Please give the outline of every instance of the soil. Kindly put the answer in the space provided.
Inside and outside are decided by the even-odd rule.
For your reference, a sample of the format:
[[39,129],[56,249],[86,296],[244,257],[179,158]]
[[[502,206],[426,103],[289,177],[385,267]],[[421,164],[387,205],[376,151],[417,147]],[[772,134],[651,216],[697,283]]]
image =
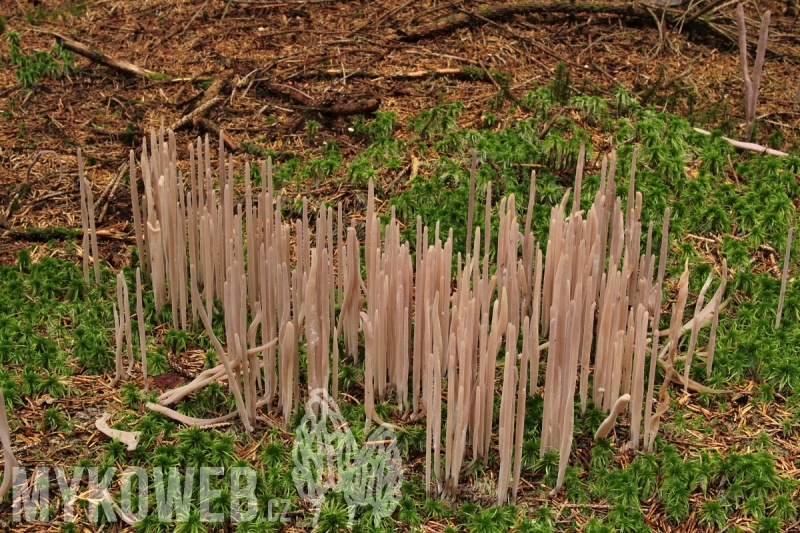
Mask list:
[[[127,188],[121,179],[107,202],[107,191],[128,160],[128,151],[139,146],[143,135],[161,125],[172,125],[195,110],[222,80],[218,104],[178,131],[178,143],[184,146],[198,135],[224,129],[239,159],[263,149],[287,154],[312,151],[320,142],[309,143],[305,121],[314,120],[321,124],[316,139],[338,139],[345,156],[360,150],[359,141],[347,135],[354,114],[341,115],[347,106],[395,112],[401,124],[424,109],[449,101],[463,101],[465,110],[460,119],[466,124],[480,122],[488,101],[499,93],[498,76],[510,76],[509,91],[517,98],[529,89],[550,83],[558,61],[566,62],[576,91],[608,97],[619,83],[650,104],[690,116],[698,126],[741,125],[744,108],[739,49],[718,36],[668,25],[656,26],[662,9],[653,7],[651,20],[608,14],[535,14],[494,21],[478,15],[469,26],[412,42],[402,40],[406,35],[444,17],[472,12],[482,6],[477,2],[348,2],[325,0],[270,2],[255,0],[226,2],[157,0],[152,2],[5,2],[6,30],[20,33],[22,51],[49,50],[55,41],[50,31],[64,35],[112,57],[160,74],[143,79],[76,56],[77,72],[64,80],[42,78],[34,90],[22,89],[13,66],[0,69],[0,201],[5,229],[33,226],[78,227],[79,208],[76,179],[76,147],[80,147],[101,215],[99,227],[120,235],[130,217]],[[789,4],[774,4],[770,32],[770,45],[759,100],[760,141],[780,129],[786,147],[793,146],[800,118],[796,101],[796,66],[800,60],[800,34],[796,27],[798,11]],[[703,16],[735,38],[734,7],[726,2]],[[30,172],[30,190],[5,219],[37,151],[54,149],[62,159],[63,175],[53,155],[44,155]],[[750,39],[757,35],[760,16],[754,5],[747,8]],[[0,257],[16,250],[19,238],[0,240]],[[325,188],[289,192],[315,196],[334,192]],[[678,14],[718,3],[674,7]],[[475,80],[463,75],[464,69],[490,74]],[[0,57],[7,60],[10,45],[2,38]],[[124,252],[121,246],[110,246],[114,256]],[[353,191],[335,190],[339,198]]]

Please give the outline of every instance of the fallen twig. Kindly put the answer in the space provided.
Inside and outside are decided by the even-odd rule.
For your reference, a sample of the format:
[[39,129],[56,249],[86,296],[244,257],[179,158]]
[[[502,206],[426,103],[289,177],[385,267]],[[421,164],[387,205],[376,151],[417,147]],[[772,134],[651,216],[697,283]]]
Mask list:
[[122,178],[128,169],[128,162],[124,162],[115,175],[103,191],[97,201],[97,206],[100,207],[100,212],[98,218],[98,222],[101,222],[105,217],[109,204],[114,197],[117,189],[122,180]]
[[222,98],[217,96],[210,99],[202,103],[191,111],[191,112],[185,115],[169,126],[168,129],[175,131],[188,125],[194,123],[195,120],[200,118],[210,109],[222,101]]
[[[295,88],[285,84],[275,83],[267,83],[262,87],[269,92],[280,95],[293,101],[298,104],[308,106],[313,105],[314,99],[309,95]],[[341,75],[341,71],[337,70],[335,75]],[[262,80],[254,80],[257,82]]]
[[206,0],[190,19],[184,27],[180,33],[181,35],[187,31],[190,26],[194,21],[206,7],[208,5],[209,1],[210,0]]
[[[207,129],[215,132],[218,137],[219,134],[219,128],[203,118],[210,109],[220,103],[223,99],[220,95],[221,90],[225,86],[232,76],[232,72],[227,71],[216,78],[205,92],[198,106],[169,126],[168,129],[175,131],[188,125],[201,126]],[[232,151],[238,151],[239,146],[237,142],[228,136],[225,139],[225,143]]]
[[[720,137],[729,143],[734,147],[743,150],[751,151],[763,154],[784,157],[789,157],[788,153],[766,147],[758,144],[748,142],[738,141],[724,136]],[[710,131],[695,127],[693,131],[706,135],[712,135]]]
[[92,61],[122,72],[149,79],[165,76],[164,74],[149,70],[124,60],[120,60],[112,57],[100,51],[91,48],[69,37],[51,30],[42,30],[42,32],[53,36],[63,48],[78,54]]

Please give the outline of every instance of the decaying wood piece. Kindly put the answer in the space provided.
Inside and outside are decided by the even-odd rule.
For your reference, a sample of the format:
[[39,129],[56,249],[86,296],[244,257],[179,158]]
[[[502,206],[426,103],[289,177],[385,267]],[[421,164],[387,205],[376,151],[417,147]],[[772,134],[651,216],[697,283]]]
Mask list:
[[375,112],[380,106],[380,99],[374,98],[350,101],[340,103],[322,104],[310,106],[306,109],[324,114],[336,116],[344,116],[362,114],[367,114]]
[[267,83],[261,86],[268,92],[279,95],[290,100],[299,105],[310,106],[314,104],[314,99],[309,95],[289,85],[277,83]]
[[95,425],[98,430],[112,439],[118,440],[127,446],[128,451],[134,451],[138,445],[141,434],[139,431],[134,432],[130,432],[113,429],[108,425],[108,421],[112,416],[108,413],[104,413],[95,423]]

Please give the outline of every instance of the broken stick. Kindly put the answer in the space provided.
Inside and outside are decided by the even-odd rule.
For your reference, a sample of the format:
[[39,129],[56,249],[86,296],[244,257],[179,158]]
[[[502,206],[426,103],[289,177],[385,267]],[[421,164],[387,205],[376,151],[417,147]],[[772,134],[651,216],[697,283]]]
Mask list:
[[221,90],[228,82],[232,76],[232,71],[224,71],[221,75],[217,76],[205,92],[198,106],[187,114],[171,124],[167,129],[175,131],[190,124],[198,125],[198,121],[203,118],[208,111],[222,101],[220,94]]
[[164,74],[149,70],[124,60],[120,60],[112,57],[100,51],[91,48],[84,44],[77,41],[72,38],[50,30],[41,30],[45,33],[53,36],[62,47],[95,62],[119,71],[148,79],[157,78],[164,75]]

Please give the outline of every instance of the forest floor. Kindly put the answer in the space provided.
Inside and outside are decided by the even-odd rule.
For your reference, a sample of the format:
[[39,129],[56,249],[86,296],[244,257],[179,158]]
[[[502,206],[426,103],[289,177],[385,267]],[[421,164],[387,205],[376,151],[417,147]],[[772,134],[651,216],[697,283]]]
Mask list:
[[[127,161],[132,148],[139,156],[142,138],[161,126],[175,126],[181,161],[189,161],[185,146],[199,135],[210,134],[213,144],[222,129],[237,167],[271,155],[277,167],[289,168],[278,181],[284,198],[344,203],[346,211],[357,219],[365,204],[368,178],[375,179],[384,212],[392,201],[404,223],[420,212],[427,219],[458,219],[464,212],[445,198],[438,207],[422,199],[425,189],[414,192],[418,178],[442,176],[441,156],[452,158],[466,170],[464,149],[448,150],[445,133],[450,129],[469,139],[472,131],[510,132],[518,122],[533,118],[539,124],[539,140],[553,131],[572,136],[570,123],[588,131],[594,153],[586,172],[598,173],[599,156],[618,144],[615,132],[629,98],[660,116],[677,115],[697,127],[744,140],[744,91],[733,3],[703,0],[672,8],[618,3],[519,2],[530,6],[530,13],[494,18],[482,10],[482,2],[415,0],[359,2],[326,0],[0,1],[0,264],[26,277],[5,273],[0,298],[34,302],[37,289],[29,260],[68,285],[76,274],[62,264],[46,263],[47,258],[80,263],[81,244],[76,150],[80,148],[96,201],[102,260],[113,271],[131,266],[133,243]],[[674,245],[682,257],[706,266],[692,276],[693,296],[709,271],[719,271],[721,255],[744,253],[714,386],[733,380],[734,393],[723,399],[677,392],[662,431],[666,447],[652,460],[613,452],[591,442],[593,420],[582,422],[573,461],[574,491],[547,499],[553,457],[531,460],[523,482],[521,512],[489,509],[493,464],[467,472],[464,505],[441,509],[407,486],[413,501],[397,515],[391,528],[471,531],[574,529],[800,531],[796,504],[800,451],[794,426],[800,423],[800,403],[792,400],[800,371],[759,360],[758,349],[780,351],[783,359],[800,353],[799,302],[790,303],[786,318],[790,331],[760,345],[769,320],[763,307],[776,301],[774,281],[780,277],[784,240],[798,203],[796,173],[775,201],[774,215],[758,238],[749,238],[742,208],[718,198],[729,218],[709,222],[713,202],[703,205],[723,185],[750,201],[764,190],[754,177],[751,185],[738,183],[744,168],[768,174],[755,155],[721,150],[726,158],[713,179],[693,195],[672,187],[649,213],[658,219],[664,205],[679,198],[687,215]],[[63,295],[64,308],[32,303],[30,313],[61,313],[58,324],[39,325],[37,334],[55,331],[56,352],[80,343],[99,341],[105,351],[65,359],[81,371],[64,373],[3,354],[6,399],[17,406],[12,416],[18,458],[24,465],[61,464],[103,455],[104,461],[140,463],[182,444],[187,435],[164,430],[140,456],[126,458],[94,430],[94,421],[105,409],[116,413],[115,421],[137,422],[134,414],[146,412],[132,393],[84,372],[94,362],[98,374],[110,369],[110,305],[94,311],[99,334],[72,331],[73,315],[83,309],[75,297]],[[761,11],[773,10],[753,143],[800,154],[800,9],[793,2],[746,5],[752,66]],[[233,455],[244,460],[269,460],[273,442],[291,445],[291,435],[262,429],[251,437],[233,430]],[[56,46],[60,34],[144,71],[144,77],[101,64]],[[369,127],[385,119],[398,147],[365,171],[357,164],[385,133]],[[205,340],[176,338],[165,325],[152,327],[168,358],[178,351],[200,354]],[[543,161],[520,164],[526,173],[551,161],[565,168],[553,169],[552,198],[559,198],[574,171],[560,156],[543,155]],[[704,167],[704,141],[688,140],[685,166],[688,182]],[[187,380],[166,365],[153,386],[165,389]],[[65,531],[60,524],[5,524],[16,531]],[[640,484],[634,504],[613,488],[619,484]],[[462,25],[434,33],[432,27],[446,19],[467,15]],[[411,443],[411,470],[420,473],[420,451]],[[463,191],[464,181],[451,176],[443,190]],[[0,332],[0,351],[21,346]],[[607,127],[599,123],[614,114],[619,119]],[[11,401],[8,382],[20,389]],[[607,109],[593,110],[589,106],[606,101]],[[516,185],[504,182],[503,192],[514,192]],[[630,517],[621,510],[626,504],[636,509]],[[543,104],[538,88],[550,90]]]
[[[78,205],[73,178],[76,148],[81,146],[95,194],[99,197],[122,171],[129,153],[151,129],[175,124],[213,96],[219,100],[194,125],[191,120],[177,131],[180,147],[199,135],[224,129],[238,158],[274,152],[278,162],[319,149],[323,141],[337,140],[346,160],[363,148],[349,130],[360,109],[396,113],[399,124],[441,103],[460,101],[464,106],[458,125],[467,129],[482,124],[490,103],[499,95],[519,99],[527,90],[552,83],[558,61],[565,62],[575,94],[612,98],[618,84],[632,92],[641,104],[689,117],[694,126],[722,129],[736,139],[743,137],[744,89],[738,49],[732,42],[694,27],[656,25],[662,10],[650,8],[655,19],[596,13],[529,15],[496,20],[475,17],[471,25],[409,42],[402,39],[429,23],[478,9],[480,2],[340,2],[324,0],[197,2],[156,1],[140,2],[7,2],[5,29],[19,34],[22,55],[51,50],[56,41],[50,31],[63,34],[116,59],[130,62],[153,73],[147,80],[74,56],[76,71],[65,79],[36,78],[31,89],[23,88],[19,73],[38,69],[10,64],[7,38],[0,43],[0,57],[10,68],[0,70],[0,204],[6,208],[39,150],[56,150],[61,156],[66,174],[58,177],[55,159],[45,156],[30,173],[31,196],[3,225],[13,228],[24,224],[74,226]],[[798,12],[791,2],[772,6],[769,48],[759,98],[757,140],[775,139],[785,149],[796,146],[800,124],[797,66],[800,61],[800,31],[796,27]],[[694,2],[676,14],[710,8],[706,17],[735,37],[734,7],[729,3]],[[117,187],[100,222],[104,228],[117,228],[130,218],[125,193]],[[760,19],[754,5],[747,8],[749,39],[755,41]],[[324,189],[291,191],[320,198],[331,192]],[[598,136],[596,149],[606,151],[610,139]],[[64,192],[43,202],[36,200],[54,192]],[[516,116],[526,116],[526,110],[517,108]],[[310,120],[316,134],[308,135]],[[123,258],[110,258],[117,267]]]

